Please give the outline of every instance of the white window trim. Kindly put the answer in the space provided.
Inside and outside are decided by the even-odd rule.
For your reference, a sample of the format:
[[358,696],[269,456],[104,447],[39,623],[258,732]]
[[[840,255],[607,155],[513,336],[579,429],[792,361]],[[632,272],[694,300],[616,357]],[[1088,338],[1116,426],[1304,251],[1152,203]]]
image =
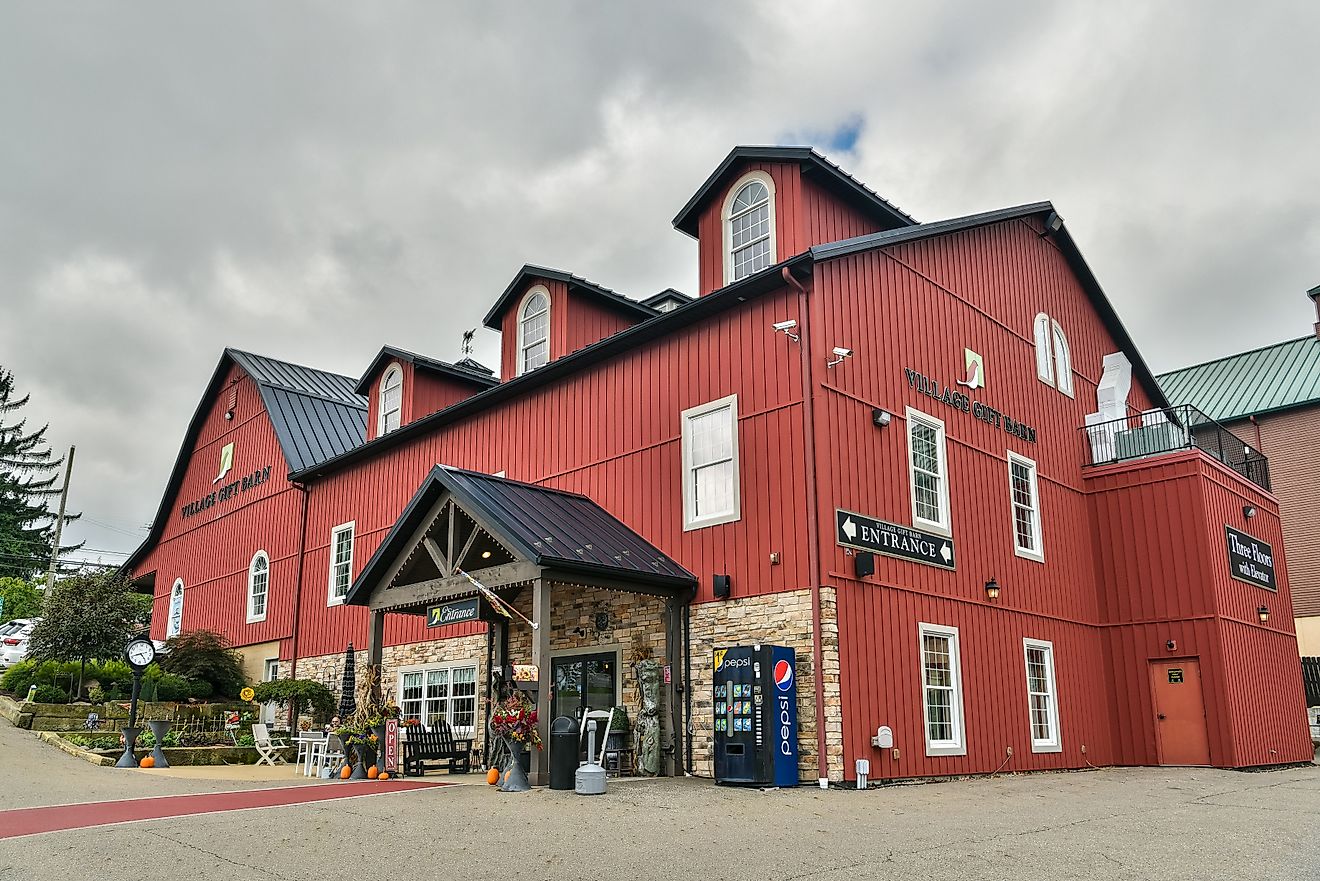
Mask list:
[[1067,337],[1058,321],[1050,318],[1051,336],[1050,341],[1054,359],[1055,383],[1057,390],[1069,397],[1074,397],[1074,387],[1071,360],[1070,346]]
[[[951,520],[948,465],[947,458],[947,437],[944,421],[911,407],[907,407],[905,415],[906,419],[906,443],[909,467],[909,493],[912,522],[915,527],[946,536],[951,536]],[[936,430],[938,437],[937,449],[940,471],[940,486],[939,499],[942,519],[938,521],[930,520],[918,515],[915,476],[915,463],[912,450],[912,429],[915,423],[920,423]]]
[[[378,393],[378,416],[377,437],[381,436],[402,426],[403,391],[402,386],[403,382],[402,369],[399,364],[394,363],[383,374]],[[387,411],[384,408],[384,394],[387,383],[391,376],[399,376],[399,397],[397,410],[392,410],[388,412],[399,412],[399,426],[394,429],[386,429],[386,421]]]
[[769,230],[769,249],[772,265],[778,262],[776,222],[776,210],[777,196],[773,178],[768,173],[761,171],[752,171],[737,180],[728,191],[721,210],[721,218],[723,250],[723,278],[726,285],[733,281],[732,236],[731,210],[734,200],[741,189],[748,183],[754,180],[759,181],[765,185],[769,195],[768,208]]
[[[1018,557],[1044,563],[1043,540],[1043,519],[1041,509],[1037,463],[1033,460],[1011,451],[1007,451],[1007,469],[1009,496],[1009,522],[1015,553]],[[1033,505],[1033,523],[1036,548],[1032,550],[1023,548],[1019,545],[1016,527],[1016,505],[1014,497],[1013,474],[1014,463],[1027,467],[1030,475],[1030,489]]]
[[336,597],[335,592],[335,550],[338,535],[345,531],[352,530],[352,538],[349,545],[349,557],[347,561],[349,576],[349,586],[351,590],[356,536],[355,521],[350,521],[334,527],[331,532],[329,547],[329,567],[327,607],[344,604],[346,597]]
[[[932,624],[921,622],[918,626],[918,656],[919,692],[923,713],[923,736],[926,756],[965,756],[967,752],[963,708],[963,689],[961,677],[961,653],[958,627]],[[952,703],[954,741],[931,741],[929,737],[929,720],[927,716],[926,682],[924,656],[924,639],[926,635],[950,638],[950,669],[953,692]]]
[[[263,550],[258,550],[249,563],[248,574],[247,603],[246,612],[246,623],[250,624],[265,621],[268,613],[270,603],[271,569],[269,555]],[[266,564],[266,581],[265,598],[262,612],[258,615],[254,613],[254,566],[259,558],[264,560]]]
[[[171,589],[169,602],[167,607],[166,628],[165,632],[167,640],[179,635],[182,630],[182,624],[183,608],[186,589],[182,578],[177,578]],[[178,628],[174,627],[174,596],[177,588],[179,601],[178,608]]]
[[[1062,751],[1058,701],[1058,692],[1055,672],[1054,649],[1052,642],[1027,638],[1023,638],[1024,675],[1026,679],[1024,683],[1027,687],[1028,733],[1031,738],[1033,753],[1057,753]],[[1049,720],[1052,738],[1045,740],[1037,740],[1034,736],[1031,717],[1028,651],[1033,648],[1043,650],[1046,658],[1050,703]]]
[[1067,337],[1058,321],[1044,312],[1039,312],[1033,320],[1033,338],[1038,379],[1042,382],[1055,388],[1061,393],[1071,398],[1075,396],[1070,347]]
[[[481,666],[477,659],[427,663],[402,666],[397,671],[394,702],[401,710],[403,705],[403,679],[405,674],[444,670],[451,671],[448,681],[449,695],[446,699],[450,717],[452,718],[453,683],[452,670],[460,668],[473,668],[475,672],[474,709],[474,721],[472,731],[467,733],[464,729],[455,728],[452,721],[447,719],[456,737],[475,737],[480,723],[480,698]],[[425,710],[425,675],[423,681],[423,713]]]
[[[684,410],[680,415],[680,438],[682,466],[683,528],[684,532],[741,520],[740,454],[738,396],[735,394]],[[696,504],[695,487],[690,479],[693,466],[689,426],[694,418],[728,407],[732,421],[731,439],[733,499],[733,505],[730,511],[703,517],[695,516]]]
[[1047,385],[1054,386],[1054,364],[1052,340],[1051,319],[1045,312],[1039,312],[1033,320],[1033,337],[1038,379]]
[[547,364],[552,360],[551,342],[551,321],[553,305],[549,290],[543,285],[535,285],[528,289],[520,301],[516,313],[517,335],[517,348],[515,352],[515,375],[521,375],[528,372],[525,366],[524,316],[523,312],[529,300],[536,294],[540,294],[545,297],[546,307],[546,334]]

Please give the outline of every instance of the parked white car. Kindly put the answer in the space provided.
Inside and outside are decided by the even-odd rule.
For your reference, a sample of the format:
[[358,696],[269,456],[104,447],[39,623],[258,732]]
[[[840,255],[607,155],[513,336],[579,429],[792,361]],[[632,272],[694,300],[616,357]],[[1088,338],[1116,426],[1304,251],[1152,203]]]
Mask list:
[[29,638],[40,618],[16,619],[7,623],[0,628],[0,670],[6,669],[12,665],[26,659],[29,649]]

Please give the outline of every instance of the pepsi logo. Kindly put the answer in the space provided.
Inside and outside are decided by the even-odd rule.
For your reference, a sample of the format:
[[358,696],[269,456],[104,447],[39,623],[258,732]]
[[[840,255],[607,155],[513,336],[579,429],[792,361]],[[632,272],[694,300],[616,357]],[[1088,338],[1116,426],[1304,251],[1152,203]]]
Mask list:
[[781,659],[776,662],[774,670],[774,677],[776,685],[780,691],[787,691],[793,686],[793,666],[786,660]]

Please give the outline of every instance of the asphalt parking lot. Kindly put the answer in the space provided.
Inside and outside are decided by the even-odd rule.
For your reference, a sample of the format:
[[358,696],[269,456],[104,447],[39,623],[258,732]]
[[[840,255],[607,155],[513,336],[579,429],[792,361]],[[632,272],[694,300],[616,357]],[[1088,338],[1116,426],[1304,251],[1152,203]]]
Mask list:
[[[591,798],[544,790],[518,795],[496,793],[472,775],[457,786],[57,832],[0,841],[0,879],[18,881],[186,879],[354,879],[382,877],[712,879],[801,879],[912,878],[967,879],[1320,879],[1320,766],[1261,773],[1184,769],[1123,769],[974,779],[858,792],[811,789],[762,792],[721,788],[703,780],[612,781],[607,795]],[[7,787],[0,791],[0,809],[83,801],[272,785],[175,778],[92,767],[0,723],[0,746]]]

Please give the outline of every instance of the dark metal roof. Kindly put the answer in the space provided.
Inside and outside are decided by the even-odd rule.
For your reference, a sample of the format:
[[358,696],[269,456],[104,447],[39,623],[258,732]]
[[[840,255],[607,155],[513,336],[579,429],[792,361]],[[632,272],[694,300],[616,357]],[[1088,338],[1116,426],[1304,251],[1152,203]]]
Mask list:
[[500,319],[519,293],[523,282],[530,278],[543,278],[565,283],[573,290],[584,292],[593,297],[601,304],[631,316],[639,321],[654,317],[656,313],[654,309],[586,279],[561,270],[526,264],[519,271],[483,319],[484,327],[500,330]]
[[433,467],[379,548],[351,587],[345,602],[365,605],[370,592],[396,558],[409,550],[407,545],[443,492],[450,492],[457,504],[490,529],[495,539],[521,559],[546,568],[677,589],[696,585],[696,577],[586,496],[442,465]]
[[907,226],[917,222],[913,217],[887,200],[811,147],[805,146],[736,146],[672,220],[674,228],[696,238],[698,213],[714,189],[719,186],[737,163],[749,161],[774,161],[799,163],[804,172],[816,172],[821,174],[825,183],[860,205],[888,226]]
[[364,443],[366,432],[366,399],[354,393],[352,378],[226,347],[189,424],[148,536],[126,561],[120,571],[127,573],[158,540],[168,518],[170,505],[177,494],[202,425],[231,365],[236,364],[248,374],[256,384],[290,472],[300,471],[345,454]]
[[[1050,201],[1043,201],[1015,207],[911,226],[813,247],[810,252],[814,260],[820,261],[925,238],[957,232],[1004,221],[1035,216],[1047,217],[1056,212]],[[1169,402],[1072,238],[1066,226],[1062,225],[1049,236],[1058,247],[1079,281],[1106,328],[1132,364],[1134,374],[1142,384],[1156,406],[1167,407]]]
[[1313,404],[1320,403],[1320,340],[1314,334],[1302,338],[1283,342],[1163,374],[1158,378],[1168,398],[1179,404],[1191,404],[1213,419],[1223,422]]
[[694,298],[670,287],[641,301],[643,305],[650,307],[658,311],[661,304],[668,302],[672,302],[680,306],[685,305],[693,300]]
[[484,388],[498,384],[499,380],[494,377],[493,371],[468,357],[455,364],[444,362],[391,346],[383,346],[354,387],[355,394],[364,395],[368,392],[371,383],[376,375],[390,359],[395,359],[413,364],[416,368],[423,369]]

